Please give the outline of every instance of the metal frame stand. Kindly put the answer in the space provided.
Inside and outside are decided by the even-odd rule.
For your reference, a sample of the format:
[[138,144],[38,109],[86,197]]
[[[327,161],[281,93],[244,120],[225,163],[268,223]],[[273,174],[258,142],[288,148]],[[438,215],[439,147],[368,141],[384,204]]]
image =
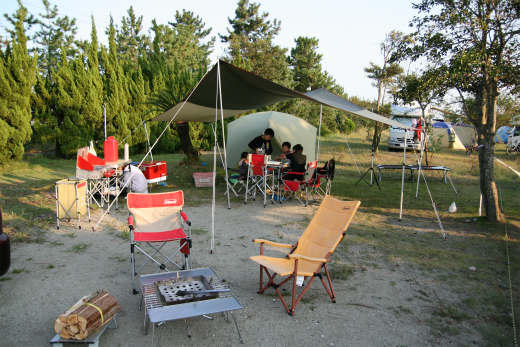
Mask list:
[[[374,154],[375,150],[373,146],[372,148],[371,165],[370,167],[361,177],[356,183],[355,185],[356,185],[362,180],[366,182],[371,187],[374,183],[375,181],[380,191],[381,189],[377,180],[378,179],[374,179],[375,174],[374,169]],[[370,171],[370,183],[364,179],[365,175],[369,173]]]

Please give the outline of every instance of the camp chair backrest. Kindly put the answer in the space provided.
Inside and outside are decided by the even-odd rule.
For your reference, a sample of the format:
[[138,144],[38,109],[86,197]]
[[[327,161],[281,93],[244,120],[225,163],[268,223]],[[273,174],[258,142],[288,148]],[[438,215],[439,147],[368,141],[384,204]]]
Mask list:
[[128,207],[134,218],[135,222],[135,231],[141,233],[154,233],[168,231],[178,229],[182,227],[179,217],[179,213],[183,207],[184,200],[182,191],[176,191],[167,193],[143,194],[132,193],[128,194],[127,199]]
[[253,175],[258,176],[262,176],[264,175],[263,171],[263,167],[265,166],[267,156],[263,155],[252,154],[251,163],[251,164]]
[[317,168],[317,161],[312,162],[306,164],[306,170],[304,174],[303,182],[309,182],[312,178]]
[[329,252],[333,252],[341,240],[343,235],[351,221],[360,203],[359,201],[340,201],[327,194],[307,228],[298,241],[298,245],[293,253],[314,258],[325,258]]
[[334,159],[330,159],[329,161],[328,172],[328,179],[332,181],[334,179],[335,167],[335,161]]

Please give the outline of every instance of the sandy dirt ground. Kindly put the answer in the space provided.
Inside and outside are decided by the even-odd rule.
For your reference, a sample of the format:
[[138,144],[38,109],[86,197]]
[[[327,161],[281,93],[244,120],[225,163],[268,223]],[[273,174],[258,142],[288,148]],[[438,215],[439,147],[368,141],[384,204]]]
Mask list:
[[[211,209],[210,203],[195,207],[185,206],[185,210],[193,223],[193,268],[210,267],[224,280],[244,308],[234,312],[245,346],[475,346],[481,338],[468,323],[457,337],[435,337],[428,323],[434,306],[439,299],[449,303],[458,299],[441,283],[425,278],[404,264],[400,265],[385,261],[368,246],[352,246],[342,255],[333,255],[332,260],[340,259],[357,270],[346,280],[333,280],[338,303],[332,303],[321,283],[316,280],[292,317],[288,315],[272,289],[261,295],[257,294],[259,273],[259,267],[248,258],[259,253],[259,245],[252,243],[252,238],[266,238],[285,243],[295,243],[318,206],[303,207],[296,201],[290,201],[282,206],[269,204],[265,210],[258,201],[245,205],[236,199],[231,209],[221,203],[216,209],[214,254],[210,254]],[[241,346],[234,323],[228,323],[218,314],[212,315],[213,320],[197,317],[188,320],[192,337],[188,338],[184,320],[168,322],[144,335],[144,312],[139,310],[141,295],[131,295],[130,242],[118,236],[125,228],[128,212],[125,206],[107,215],[96,231],[91,230],[102,213],[99,209],[92,214],[92,222],[80,230],[71,223],[64,223],[58,231],[55,226],[50,226],[46,242],[39,244],[13,244],[12,251],[11,280],[0,282],[0,346],[46,346],[54,335],[53,322],[65,310],[83,296],[98,288],[106,290],[117,298],[122,308],[117,317],[118,328],[106,330],[100,340],[100,346]],[[363,224],[363,210],[362,205],[352,223]],[[281,251],[268,247],[268,255],[284,255]],[[378,263],[378,267],[360,266],[369,261]],[[25,269],[21,273],[13,274],[12,269]]]

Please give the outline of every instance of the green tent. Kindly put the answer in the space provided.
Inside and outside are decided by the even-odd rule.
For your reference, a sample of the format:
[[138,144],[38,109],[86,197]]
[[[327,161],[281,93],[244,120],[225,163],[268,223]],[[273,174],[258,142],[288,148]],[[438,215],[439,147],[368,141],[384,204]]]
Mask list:
[[227,158],[227,167],[235,167],[239,163],[241,153],[246,151],[252,153],[247,144],[257,136],[262,135],[266,128],[273,128],[275,135],[272,141],[273,149],[272,158],[274,158],[282,153],[282,143],[288,141],[293,146],[300,143],[304,148],[303,154],[307,156],[307,162],[311,162],[315,160],[316,154],[316,143],[317,129],[313,126],[304,120],[289,114],[273,111],[255,113],[243,116],[227,125],[226,159]]

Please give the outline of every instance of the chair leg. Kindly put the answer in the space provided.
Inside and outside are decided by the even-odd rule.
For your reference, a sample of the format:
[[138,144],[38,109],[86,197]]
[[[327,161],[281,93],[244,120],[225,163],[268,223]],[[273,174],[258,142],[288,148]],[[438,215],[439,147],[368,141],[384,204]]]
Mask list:
[[330,292],[329,289],[325,284],[325,282],[322,277],[321,275],[320,278],[320,279],[322,283],[327,291],[327,292],[331,298],[332,302],[335,303],[335,294],[332,283],[330,277],[328,269],[325,263],[324,266],[324,267],[326,275],[330,289]]

